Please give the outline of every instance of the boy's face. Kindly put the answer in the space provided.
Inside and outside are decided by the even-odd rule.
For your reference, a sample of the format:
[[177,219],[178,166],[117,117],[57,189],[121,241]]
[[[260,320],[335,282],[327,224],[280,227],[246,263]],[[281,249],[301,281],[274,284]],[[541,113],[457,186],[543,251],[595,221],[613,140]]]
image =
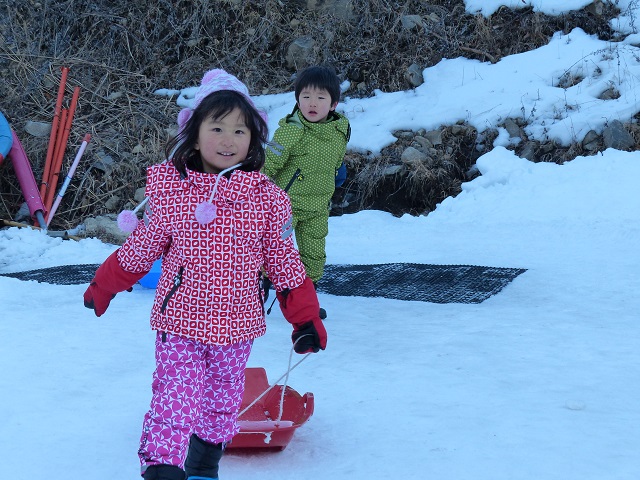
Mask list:
[[319,89],[315,87],[306,87],[301,90],[298,100],[298,107],[307,121],[314,123],[320,122],[325,120],[331,111],[335,110],[338,102],[332,103],[330,93],[325,89]]

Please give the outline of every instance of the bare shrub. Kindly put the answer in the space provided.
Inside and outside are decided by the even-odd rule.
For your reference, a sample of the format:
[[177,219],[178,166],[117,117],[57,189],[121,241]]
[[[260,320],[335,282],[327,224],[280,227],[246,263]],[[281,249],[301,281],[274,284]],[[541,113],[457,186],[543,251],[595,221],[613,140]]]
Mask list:
[[[104,203],[117,191],[122,206],[131,200],[136,189],[144,185],[145,167],[162,160],[162,151],[179,109],[174,99],[154,95],[155,89],[195,86],[206,69],[223,68],[239,76],[254,94],[271,94],[290,90],[295,69],[287,67],[286,54],[289,45],[299,37],[310,36],[316,44],[310,62],[333,65],[341,78],[352,82],[351,96],[370,96],[375,90],[394,91],[411,88],[404,76],[406,68],[414,63],[425,69],[443,59],[461,56],[494,62],[506,55],[523,52],[547,43],[553,33],[578,26],[605,39],[613,36],[607,21],[617,13],[607,1],[604,15],[598,16],[582,11],[551,18],[534,12],[529,8],[514,10],[503,8],[488,18],[466,13],[463,0],[352,0],[353,16],[345,19],[331,12],[306,9],[306,1],[254,0],[240,2],[187,0],[61,0],[57,1],[5,0],[0,8],[0,107],[26,148],[37,182],[42,178],[48,139],[28,136],[23,130],[26,120],[51,122],[62,65],[70,67],[66,99],[77,85],[82,89],[61,174],[66,173],[86,132],[92,134],[92,142],[54,219],[53,228],[71,228],[87,217],[109,213]],[[429,208],[443,196],[457,193],[458,173],[450,175],[451,183],[434,194],[423,186],[432,172],[411,172],[411,182],[389,186],[403,192],[403,201],[419,202],[406,208],[413,213]],[[0,218],[11,218],[23,200],[9,161],[0,168]],[[353,163],[373,177],[383,161],[395,156],[392,147],[378,159],[359,158]],[[402,15],[420,15],[423,23],[414,30],[403,28]],[[104,157],[112,157],[115,167],[106,171],[95,166]],[[452,173],[445,166],[436,178]]]

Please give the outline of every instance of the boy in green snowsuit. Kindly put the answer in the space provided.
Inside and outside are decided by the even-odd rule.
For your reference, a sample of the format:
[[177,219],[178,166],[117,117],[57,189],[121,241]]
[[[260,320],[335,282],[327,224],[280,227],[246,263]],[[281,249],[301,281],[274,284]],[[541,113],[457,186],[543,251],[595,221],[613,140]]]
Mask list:
[[340,82],[335,73],[325,67],[313,66],[302,71],[297,77],[294,85],[296,104],[292,113],[281,119],[272,139],[273,147],[267,149],[266,160],[263,170],[277,185],[287,191],[293,208],[293,224],[297,245],[308,276],[316,283],[322,276],[326,260],[325,239],[328,233],[328,224],[330,200],[335,190],[337,173],[345,170],[343,161],[350,135],[349,121],[345,116],[335,111],[340,97]]

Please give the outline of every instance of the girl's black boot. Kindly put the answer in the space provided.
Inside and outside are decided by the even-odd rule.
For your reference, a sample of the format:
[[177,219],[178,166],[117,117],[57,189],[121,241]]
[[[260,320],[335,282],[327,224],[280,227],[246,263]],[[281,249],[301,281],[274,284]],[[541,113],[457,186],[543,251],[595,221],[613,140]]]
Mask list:
[[185,480],[185,474],[183,470],[176,466],[172,465],[151,465],[145,471],[142,478],[145,480]]
[[220,443],[212,444],[201,439],[194,434],[191,436],[189,448],[185,464],[185,469],[187,480],[218,480],[218,475],[219,463],[224,451],[225,443]]

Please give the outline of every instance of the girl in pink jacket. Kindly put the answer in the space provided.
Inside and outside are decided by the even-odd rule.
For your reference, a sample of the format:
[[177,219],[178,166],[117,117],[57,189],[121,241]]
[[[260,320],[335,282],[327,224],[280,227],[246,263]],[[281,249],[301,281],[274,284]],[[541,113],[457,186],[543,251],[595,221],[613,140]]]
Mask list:
[[319,306],[313,283],[307,277],[291,235],[292,211],[287,195],[261,172],[268,126],[249,96],[247,87],[233,76],[220,69],[207,71],[195,96],[193,109],[183,109],[178,116],[179,134],[167,146],[167,162],[148,168],[145,214],[124,244],[101,265],[84,295],[84,303],[100,317],[116,294],[128,289],[150,270],[154,262],[162,256],[162,269],[151,313],[151,326],[156,332],[156,369],[153,376],[151,406],[144,419],[139,452],[142,476],[146,480],[217,480],[218,464],[226,445],[238,431],[237,418],[244,390],[244,372],[254,339],[264,334],[266,327],[260,278],[263,267],[274,285],[284,317],[293,325],[294,350],[299,353],[317,352],[326,347],[327,333],[318,315]]

